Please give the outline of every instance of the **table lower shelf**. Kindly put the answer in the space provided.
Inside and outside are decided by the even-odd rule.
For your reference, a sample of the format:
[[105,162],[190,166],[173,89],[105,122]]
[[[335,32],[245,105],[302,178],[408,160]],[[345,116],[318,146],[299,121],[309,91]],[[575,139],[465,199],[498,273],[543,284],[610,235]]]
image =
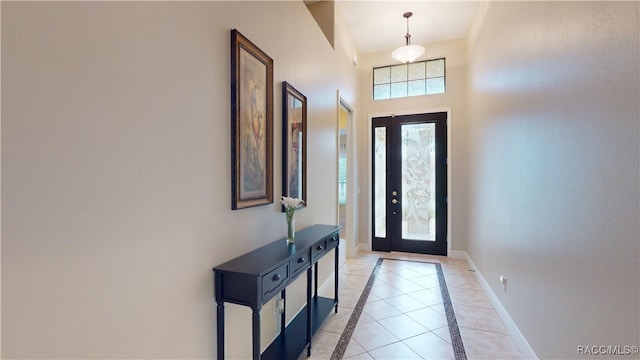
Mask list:
[[[280,334],[269,346],[262,354],[261,358],[266,360],[273,359],[281,360],[282,359],[297,359],[302,352],[306,348],[307,320],[307,304],[289,324],[286,328],[284,334]],[[335,307],[335,300],[330,298],[320,297],[313,297],[311,301],[312,309],[311,313],[312,327],[312,337],[318,330],[323,322]],[[312,340],[312,354],[313,352],[313,338]]]

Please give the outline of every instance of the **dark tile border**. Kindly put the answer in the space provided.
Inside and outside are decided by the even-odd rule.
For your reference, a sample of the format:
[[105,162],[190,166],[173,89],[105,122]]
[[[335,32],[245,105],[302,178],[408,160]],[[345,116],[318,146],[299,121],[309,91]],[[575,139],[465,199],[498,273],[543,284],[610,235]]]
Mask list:
[[454,352],[455,360],[466,360],[467,358],[462,339],[458,326],[453,306],[450,298],[444,274],[440,263],[435,263],[438,275],[440,285],[440,289],[443,300],[452,346]]
[[330,359],[333,360],[338,360],[342,359],[356,326],[363,309],[365,305],[383,261],[383,258],[379,258],[365,286],[357,303],[333,352]]
[[427,262],[423,261],[383,258],[379,258],[365,286],[349,320],[331,356],[331,360],[339,360],[343,358],[345,352],[367,300],[383,261],[387,260],[426,263],[435,265],[437,271],[440,288],[448,324],[455,360],[465,360],[467,359],[454,311],[449,294],[442,268],[440,263]]

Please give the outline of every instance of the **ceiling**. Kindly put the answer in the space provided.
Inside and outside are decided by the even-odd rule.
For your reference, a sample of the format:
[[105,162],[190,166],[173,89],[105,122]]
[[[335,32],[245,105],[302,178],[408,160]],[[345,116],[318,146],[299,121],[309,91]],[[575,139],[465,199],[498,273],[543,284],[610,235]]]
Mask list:
[[358,50],[361,54],[394,49],[405,44],[404,36],[406,32],[407,22],[403,15],[407,11],[413,12],[413,16],[409,20],[409,31],[411,35],[411,44],[423,44],[466,37],[478,2],[472,1],[427,1],[423,0],[405,1],[344,0],[335,0],[336,6],[338,6]]

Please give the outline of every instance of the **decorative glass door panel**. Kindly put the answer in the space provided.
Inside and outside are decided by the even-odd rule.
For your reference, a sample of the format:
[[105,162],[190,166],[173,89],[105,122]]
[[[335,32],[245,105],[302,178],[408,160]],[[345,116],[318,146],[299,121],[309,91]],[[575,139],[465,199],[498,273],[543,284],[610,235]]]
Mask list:
[[419,124],[409,124],[401,125],[402,161],[401,172],[402,186],[402,197],[404,201],[402,208],[402,238],[409,240],[435,241],[435,179],[435,123],[421,123]]
[[384,238],[386,237],[386,203],[384,196],[386,192],[386,128],[382,127],[374,129],[374,154],[373,154],[376,171],[374,184],[375,184],[374,190],[375,196],[374,209],[375,225],[375,237]]
[[446,198],[447,194],[446,179],[447,174],[446,159],[446,113],[423,114],[389,117],[374,118],[372,124],[372,172],[373,235],[372,248],[376,251],[398,251],[446,255],[446,239],[447,223]]

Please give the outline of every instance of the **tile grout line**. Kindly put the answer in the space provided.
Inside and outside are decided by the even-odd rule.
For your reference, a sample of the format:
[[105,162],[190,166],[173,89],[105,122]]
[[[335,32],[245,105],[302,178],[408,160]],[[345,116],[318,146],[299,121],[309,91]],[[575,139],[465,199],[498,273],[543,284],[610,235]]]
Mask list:
[[466,354],[449,294],[441,264],[432,262],[424,261],[400,259],[384,258],[379,258],[358,301],[338,342],[331,356],[331,360],[339,360],[343,358],[345,352],[367,300],[382,264],[384,260],[402,261],[424,263],[434,264],[437,272],[439,283],[447,320],[448,327],[451,339],[451,343],[454,352],[455,360],[467,360]]

